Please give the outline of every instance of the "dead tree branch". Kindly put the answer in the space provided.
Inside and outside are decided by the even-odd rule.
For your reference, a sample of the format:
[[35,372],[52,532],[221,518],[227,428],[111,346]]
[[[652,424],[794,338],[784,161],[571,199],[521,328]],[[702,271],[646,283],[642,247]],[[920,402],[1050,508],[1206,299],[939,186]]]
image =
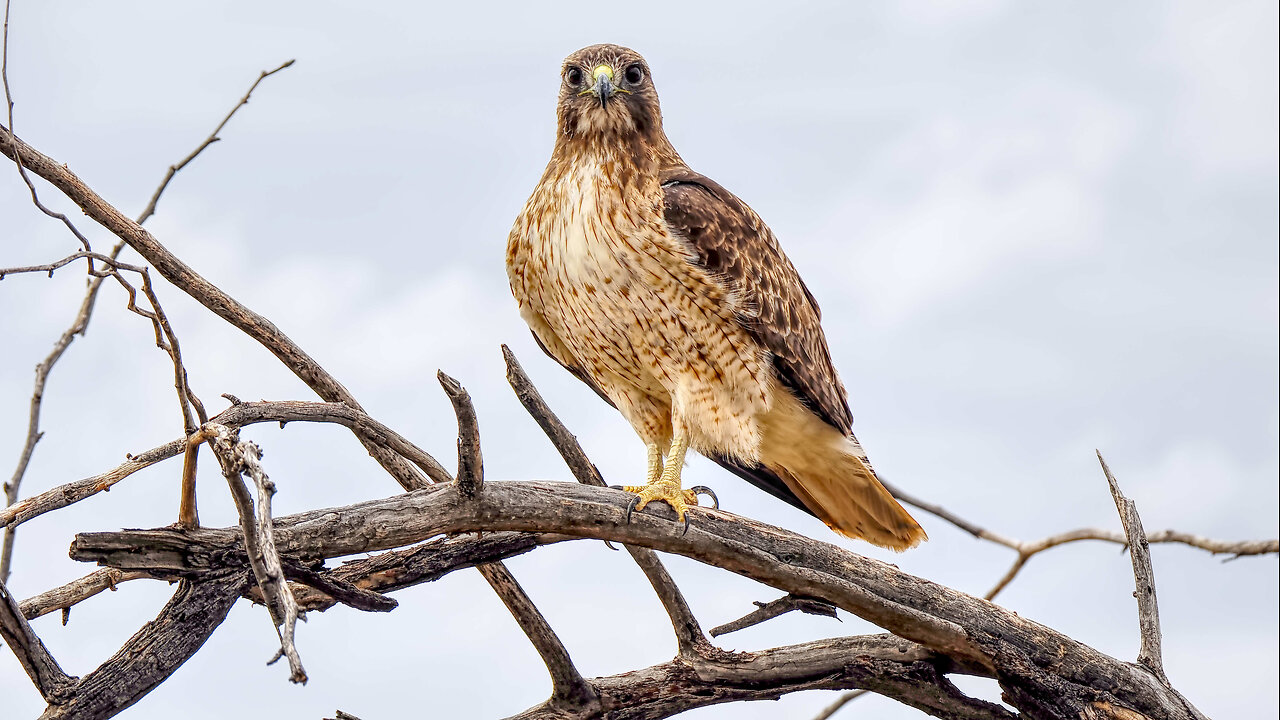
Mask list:
[[64,702],[51,703],[39,720],[102,720],[113,716],[134,703],[161,683],[201,648],[213,631],[222,623],[231,607],[251,581],[248,572],[239,571],[198,583],[182,582],[177,591],[155,619],[130,638],[118,652],[73,686]]
[[122,572],[113,568],[106,568],[95,571],[84,577],[21,602],[20,607],[23,615],[28,621],[61,609],[64,613],[64,626],[66,622],[67,614],[71,607],[105,590],[115,590],[117,585],[127,581],[149,577],[147,573],[135,572]]
[[11,649],[45,700],[51,703],[60,701],[74,682],[61,668],[29,625],[19,605],[9,592],[4,583],[0,583],[0,637]]
[[550,704],[560,709],[578,713],[588,713],[599,710],[599,700],[593,687],[581,675],[573,663],[565,647],[549,624],[507,568],[501,563],[492,563],[478,566],[478,570],[502,600],[544,661],[552,680],[553,688]]
[[[595,487],[607,487],[596,466],[591,462],[573,434],[568,430],[545,402],[510,349],[504,344],[502,348],[506,364],[508,381],[519,400],[553,444],[578,482]],[[711,646],[683,595],[668,572],[654,553],[644,548],[627,546],[627,551],[645,574],[671,620],[676,637],[679,656],[686,657]]]
[[188,155],[176,164],[169,167],[164,177],[136,221],[140,226],[155,213],[158,201],[176,174],[184,168],[212,144],[221,140],[219,134],[239,109],[248,103],[252,94],[263,80],[293,65],[296,60],[290,59],[274,69],[269,71],[263,70],[247,91],[207,137]]
[[[275,544],[271,511],[271,501],[275,488],[260,464],[261,450],[253,443],[240,440],[228,427],[209,423],[200,432],[208,433],[220,461],[239,515],[245,551],[281,643],[279,653],[268,665],[283,656],[289,661],[291,682],[305,684],[307,680],[294,640],[298,611],[298,607],[287,582]],[[257,487],[257,507],[242,479],[244,473],[249,474]]]
[[[986,529],[947,510],[939,505],[921,500],[886,482],[885,487],[899,500],[930,513],[958,527],[976,537],[1014,550],[1018,556],[1004,576],[983,596],[991,601],[1016,577],[1030,558],[1046,550],[1069,543],[1090,540],[1106,542],[1128,547],[1130,541],[1125,534],[1103,529],[1083,528],[1056,534],[1031,542],[1013,539]],[[1151,533],[1147,538],[1147,543],[1177,543],[1208,551],[1212,554],[1231,554],[1235,557],[1280,553],[1280,539],[1229,541],[1215,539],[1169,529]]]
[[[160,244],[150,232],[123,214],[91,189],[65,166],[32,148],[5,128],[0,128],[0,153],[30,169],[60,190],[89,216],[134,249],[167,280],[211,311],[264,346],[298,377],[327,402],[340,402],[356,410],[364,410],[353,395],[335,378],[267,319],[246,307],[201,276]],[[416,468],[395,453],[361,438],[371,455],[406,489],[415,489],[428,484],[428,479]]]
[[[578,484],[538,482],[493,482],[474,498],[467,500],[444,485],[336,509],[309,512],[277,519],[276,542],[282,553],[307,558],[333,557],[396,547],[445,533],[485,531],[551,532],[602,539],[680,554],[750,578],[787,592],[822,599],[946,657],[962,671],[996,677],[1011,696],[1053,699],[1041,717],[1077,717],[1096,702],[1118,704],[1150,717],[1195,718],[1176,695],[1144,670],[1113,659],[1063,635],[992,604],[906,574],[893,567],[769,525],[706,508],[692,510],[689,532],[682,536],[672,513],[636,515],[626,523],[627,494]],[[163,529],[80,534],[73,545],[71,557],[121,569],[180,573],[186,569],[217,567],[217,559],[236,543],[239,532],[229,529],[200,529],[186,533]]]
[[1138,607],[1140,635],[1140,649],[1137,660],[1168,687],[1169,683],[1163,668],[1159,616],[1153,571],[1148,543],[1134,502],[1123,495],[1117,482],[1100,452],[1095,451],[1107,481],[1127,538],[1135,579],[1135,596]]
[[793,611],[799,611],[805,614],[837,618],[836,607],[819,600],[789,594],[769,603],[754,602],[758,609],[738,619],[716,627],[709,632],[712,637],[716,637],[748,628]]
[[[360,411],[338,403],[322,403],[287,401],[238,403],[214,417],[211,421],[235,429],[262,422],[321,422],[338,424],[351,429],[364,443],[376,443],[407,459],[439,482],[450,482],[453,478],[434,458],[394,431]],[[140,470],[183,453],[187,443],[186,439],[179,439],[131,457],[123,464],[107,472],[60,486],[18,502],[0,511],[0,526],[16,525],[108,490],[115,484]]]

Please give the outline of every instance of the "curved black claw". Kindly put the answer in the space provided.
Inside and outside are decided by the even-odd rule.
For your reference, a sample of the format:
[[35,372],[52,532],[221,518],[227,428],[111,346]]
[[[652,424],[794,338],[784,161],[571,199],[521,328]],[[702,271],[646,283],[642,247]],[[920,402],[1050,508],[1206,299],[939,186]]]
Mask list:
[[696,496],[705,495],[711,499],[713,509],[719,509],[718,498],[715,493],[710,487],[699,485],[688,490]]
[[689,518],[687,512],[683,519],[683,529],[682,527],[681,537],[684,537],[687,533],[690,523]]
[[630,523],[632,514],[635,508],[639,501],[639,495],[633,497],[629,503],[626,510],[626,519],[625,521],[628,525]]
[[607,540],[602,540],[608,549],[615,551],[619,551],[619,548],[613,545],[611,541]]

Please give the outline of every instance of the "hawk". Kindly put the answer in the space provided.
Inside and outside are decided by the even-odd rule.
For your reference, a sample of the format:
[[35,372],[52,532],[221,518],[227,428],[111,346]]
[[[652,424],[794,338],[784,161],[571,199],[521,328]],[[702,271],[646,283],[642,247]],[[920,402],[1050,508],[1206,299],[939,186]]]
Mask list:
[[758,214],[719,184],[689,168],[666,137],[650,69],[638,52],[604,43],[574,52],[563,63],[557,113],[557,139],[545,172],[510,232],[506,258],[510,284],[522,315],[543,350],[620,411],[648,447],[646,484],[624,488],[637,494],[636,510],[657,499],[672,506],[680,520],[698,497],[680,484],[686,452],[690,447],[771,494],[819,518],[839,534],[900,551],[924,541],[925,532],[880,483],[854,435],[844,387],[837,376],[821,326],[818,304]]

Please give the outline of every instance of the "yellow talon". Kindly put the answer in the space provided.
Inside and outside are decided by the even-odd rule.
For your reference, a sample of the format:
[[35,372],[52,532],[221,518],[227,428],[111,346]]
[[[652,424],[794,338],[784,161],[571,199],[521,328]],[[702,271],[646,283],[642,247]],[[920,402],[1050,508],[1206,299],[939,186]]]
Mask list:
[[685,518],[685,513],[688,507],[698,505],[698,495],[692,490],[685,490],[681,488],[679,483],[660,480],[644,486],[624,486],[624,491],[636,493],[638,497],[633,502],[633,510],[641,510],[651,501],[664,501],[675,510],[678,519],[683,522]]

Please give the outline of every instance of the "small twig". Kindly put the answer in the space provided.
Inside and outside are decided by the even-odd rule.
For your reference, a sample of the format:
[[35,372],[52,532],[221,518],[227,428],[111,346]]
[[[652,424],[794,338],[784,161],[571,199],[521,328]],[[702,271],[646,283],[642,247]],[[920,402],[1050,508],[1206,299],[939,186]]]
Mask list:
[[[576,438],[551,410],[526,374],[512,351],[504,344],[502,349],[506,363],[508,381],[521,403],[548,437],[576,479],[582,484],[600,487],[607,487],[601,474],[582,449]],[[697,620],[682,593],[654,552],[644,548],[627,546],[627,550],[645,574],[670,618],[677,641],[678,652],[682,658],[705,652],[712,647],[705,637]]]
[[757,609],[738,619],[709,630],[711,637],[716,637],[750,627],[793,611],[799,611],[805,614],[834,618],[838,619],[836,607],[822,600],[789,594],[768,603],[754,602]]
[[0,583],[0,638],[10,647],[20,663],[47,702],[54,702],[70,687],[73,681],[61,668],[29,625],[16,600],[9,592],[4,583]]
[[536,649],[546,665],[553,683],[552,702],[577,709],[599,704],[599,699],[594,688],[576,669],[566,649],[546,620],[513,576],[501,562],[477,566],[477,568],[502,600]]
[[[281,643],[280,653],[268,665],[283,655],[290,664],[290,682],[305,684],[307,677],[294,643],[294,633],[298,616],[297,604],[288,585],[274,541],[271,499],[276,489],[260,465],[261,451],[253,442],[242,441],[227,427],[210,423],[202,429],[209,434],[220,460],[239,514],[246,553]],[[248,473],[255,483],[258,493],[256,512],[253,500],[243,482],[242,473]]]
[[1099,451],[1095,451],[1109,486],[1127,537],[1135,579],[1135,596],[1138,607],[1140,634],[1140,648],[1137,661],[1152,672],[1166,687],[1170,685],[1163,668],[1159,616],[1153,569],[1151,563],[1149,546],[1134,502],[1123,495],[1114,476]]
[[326,719],[324,720],[362,720],[354,715],[345,712],[341,710],[335,710],[335,717]]
[[459,491],[464,497],[473,498],[483,487],[483,464],[478,423],[474,407],[468,393],[459,382],[442,371],[438,371],[437,378],[452,403],[458,423],[458,457],[457,486]]
[[829,720],[833,715],[847,704],[856,699],[868,693],[866,689],[858,689],[845,692],[835,701],[816,716],[813,720]]
[[[92,248],[88,240],[64,214],[53,211],[43,205],[33,184],[20,158],[13,158],[17,167],[21,178],[28,188],[33,202],[38,209],[47,216],[60,220],[77,238],[81,243],[84,250],[89,252]],[[8,30],[9,26],[10,2],[6,0],[5,6],[2,43],[0,43],[0,80],[2,80],[6,102],[7,118],[7,132],[14,133],[13,101],[7,73]]]
[[[976,537],[1014,550],[1018,556],[1005,574],[983,597],[992,601],[1017,575],[1032,556],[1059,545],[1086,540],[1095,540],[1128,546],[1129,540],[1124,534],[1102,529],[1084,528],[1068,531],[1030,542],[1021,541],[998,534],[962,518],[939,505],[923,501],[904,492],[881,478],[883,485],[899,500],[936,516],[958,527]],[[1173,530],[1163,530],[1151,534],[1146,540],[1150,543],[1180,543],[1216,554],[1228,553],[1238,556],[1280,553],[1280,540],[1224,541]]]
[[204,141],[193,150],[190,154],[175,165],[170,166],[165,176],[136,222],[141,225],[155,213],[157,203],[173,177],[197,157],[208,147],[221,139],[218,135],[240,108],[248,103],[252,93],[264,79],[281,71],[293,65],[296,60],[290,59],[274,69],[269,71],[262,71],[245,94],[228,113]]
[[64,611],[75,605],[108,589],[114,591],[118,584],[128,581],[150,577],[147,573],[136,571],[125,572],[114,568],[103,568],[72,582],[24,600],[20,604],[21,612],[28,621],[59,610]]

